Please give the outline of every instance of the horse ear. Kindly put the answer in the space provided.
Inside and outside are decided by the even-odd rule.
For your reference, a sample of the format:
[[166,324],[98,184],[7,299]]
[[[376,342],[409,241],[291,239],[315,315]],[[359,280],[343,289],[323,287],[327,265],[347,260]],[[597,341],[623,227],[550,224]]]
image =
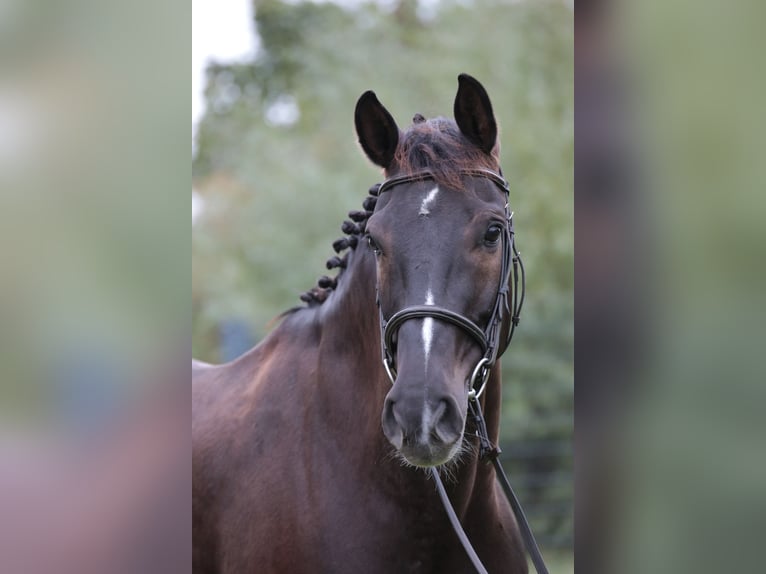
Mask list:
[[384,169],[388,168],[392,163],[399,139],[399,129],[393,117],[378,100],[374,92],[368,90],[358,100],[355,111],[355,125],[360,144],[370,160]]
[[485,89],[476,79],[466,74],[460,74],[458,78],[459,86],[454,105],[454,115],[457,124],[464,136],[486,153],[491,154],[497,143],[497,126],[489,97]]

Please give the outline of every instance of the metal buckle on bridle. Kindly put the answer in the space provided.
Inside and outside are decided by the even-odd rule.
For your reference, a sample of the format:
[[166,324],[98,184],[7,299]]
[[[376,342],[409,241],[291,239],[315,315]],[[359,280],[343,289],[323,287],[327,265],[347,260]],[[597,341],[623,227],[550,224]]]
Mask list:
[[[483,357],[477,364],[473,371],[470,380],[470,390],[468,394],[468,401],[478,401],[485,389],[489,378],[490,370],[490,359],[487,357]],[[477,383],[480,381],[478,392],[476,389]]]
[[382,361],[386,372],[390,380],[392,385],[395,383],[396,377],[397,375],[395,367],[391,364],[391,360],[388,356],[384,356]]

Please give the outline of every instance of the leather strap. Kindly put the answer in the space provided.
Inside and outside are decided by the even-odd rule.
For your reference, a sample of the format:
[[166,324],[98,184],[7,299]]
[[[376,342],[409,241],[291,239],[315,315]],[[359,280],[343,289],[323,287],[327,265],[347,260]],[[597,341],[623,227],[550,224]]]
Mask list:
[[521,535],[526,549],[538,574],[548,574],[548,570],[544,563],[542,556],[525,514],[517,497],[511,486],[509,481],[498,458],[494,457],[492,461],[498,479],[510,503],[520,529]]
[[[527,553],[530,557],[537,574],[548,574],[547,568],[520,502],[512,488],[498,457],[499,449],[493,446],[488,437],[486,426],[480,404],[478,400],[470,400],[469,405],[469,410],[476,426],[476,434],[480,441],[480,459],[490,458],[492,462],[498,480],[510,504],[520,530],[521,536]],[[431,475],[435,482],[439,496],[453,528],[474,567],[479,574],[489,574],[471,544],[456,514],[436,469],[431,467]]]
[[449,499],[443,484],[436,469],[432,466],[431,471],[431,475],[435,481],[438,493],[452,526],[474,567],[479,574],[488,574],[488,572],[482,563],[472,546],[459,520]]
[[497,478],[510,504],[520,530],[526,551],[529,555],[538,574],[549,574],[544,562],[540,550],[522,507],[506,475],[498,457],[500,450],[490,442],[480,403],[476,400],[470,400],[469,405],[469,411],[475,422],[477,435],[480,441],[480,457],[484,459],[489,458],[493,464]]
[[397,312],[384,324],[385,344],[388,349],[394,349],[393,337],[402,323],[410,319],[429,318],[433,318],[448,322],[462,329],[471,335],[482,348],[482,353],[486,352],[488,346],[484,331],[473,322],[459,314],[441,307],[428,305],[411,306]]

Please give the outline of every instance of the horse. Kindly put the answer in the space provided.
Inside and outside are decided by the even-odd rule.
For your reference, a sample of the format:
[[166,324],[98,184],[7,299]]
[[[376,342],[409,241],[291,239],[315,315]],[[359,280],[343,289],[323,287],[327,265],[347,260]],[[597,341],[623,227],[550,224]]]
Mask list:
[[193,364],[193,570],[194,574],[435,573],[463,574],[476,571],[441,505],[434,478],[439,479],[470,542],[489,573],[525,574],[528,570],[519,525],[497,482],[491,465],[479,461],[480,442],[469,407],[472,400],[483,410],[488,441],[497,444],[501,406],[501,355],[518,317],[509,311],[508,253],[513,240],[507,186],[500,170],[498,128],[487,91],[475,78],[461,73],[454,102],[454,119],[414,116],[412,125],[403,131],[371,90],[360,96],[353,114],[359,142],[368,159],[383,170],[385,183],[371,187],[360,211],[352,211],[327,267],[339,270],[335,277],[324,276],[301,297],[305,305],[286,311],[268,337],[237,360],[223,365]]

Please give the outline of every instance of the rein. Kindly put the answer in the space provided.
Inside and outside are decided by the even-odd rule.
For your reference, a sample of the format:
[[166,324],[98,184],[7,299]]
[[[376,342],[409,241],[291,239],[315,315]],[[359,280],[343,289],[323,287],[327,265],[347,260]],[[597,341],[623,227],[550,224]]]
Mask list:
[[[549,574],[522,508],[498,459],[500,451],[489,439],[479,399],[486,387],[491,369],[499,357],[509,346],[518,323],[524,300],[525,284],[524,267],[516,247],[513,225],[513,213],[509,209],[510,184],[500,174],[488,169],[463,170],[461,175],[486,178],[496,184],[506,198],[501,271],[496,300],[487,326],[484,330],[466,317],[448,309],[433,305],[410,306],[398,311],[386,320],[381,309],[379,288],[377,292],[377,305],[379,310],[381,334],[382,361],[392,385],[397,377],[395,357],[396,351],[395,336],[402,324],[409,319],[432,318],[455,325],[471,336],[479,345],[483,354],[473,370],[469,380],[468,407],[480,444],[480,460],[491,460],[498,479],[511,506],[520,530],[526,550],[530,556],[538,574]],[[431,468],[431,475],[435,481],[440,498],[454,530],[477,572],[488,574],[469,541],[450,502],[437,470]],[[401,184],[434,179],[434,175],[428,170],[390,178],[380,184],[377,192],[378,196]],[[502,340],[502,323],[505,316],[510,316],[511,323],[506,338]]]

